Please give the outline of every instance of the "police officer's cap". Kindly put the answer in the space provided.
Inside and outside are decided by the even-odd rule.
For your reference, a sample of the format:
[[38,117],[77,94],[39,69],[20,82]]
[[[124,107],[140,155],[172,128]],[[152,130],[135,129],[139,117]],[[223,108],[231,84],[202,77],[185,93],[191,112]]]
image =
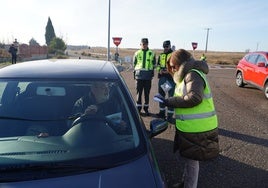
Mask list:
[[171,40],[167,40],[163,42],[163,47],[167,47],[171,44],[170,41]]
[[142,38],[141,41],[142,44],[148,44],[148,38]]

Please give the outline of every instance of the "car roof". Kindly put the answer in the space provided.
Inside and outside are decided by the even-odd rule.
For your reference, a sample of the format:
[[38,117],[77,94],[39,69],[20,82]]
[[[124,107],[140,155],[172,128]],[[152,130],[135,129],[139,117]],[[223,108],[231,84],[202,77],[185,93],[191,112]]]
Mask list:
[[0,78],[66,78],[68,79],[73,78],[79,79],[83,78],[100,79],[118,79],[119,74],[116,68],[112,62],[99,60],[79,59],[45,59],[47,60],[42,60],[23,62],[16,64],[10,65],[0,69]]
[[262,54],[267,56],[268,54],[268,52],[264,51],[257,51],[253,52],[249,52],[248,54]]

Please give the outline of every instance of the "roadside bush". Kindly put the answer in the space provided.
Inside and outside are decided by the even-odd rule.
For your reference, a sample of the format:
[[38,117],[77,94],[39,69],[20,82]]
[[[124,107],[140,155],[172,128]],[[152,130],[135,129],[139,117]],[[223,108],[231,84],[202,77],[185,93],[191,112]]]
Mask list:
[[81,55],[91,57],[91,53],[87,53],[83,51],[81,54]]
[[4,58],[8,58],[12,56],[4,49],[1,49],[0,47],[0,57]]
[[68,59],[68,56],[64,55],[58,55],[54,57],[57,59]]

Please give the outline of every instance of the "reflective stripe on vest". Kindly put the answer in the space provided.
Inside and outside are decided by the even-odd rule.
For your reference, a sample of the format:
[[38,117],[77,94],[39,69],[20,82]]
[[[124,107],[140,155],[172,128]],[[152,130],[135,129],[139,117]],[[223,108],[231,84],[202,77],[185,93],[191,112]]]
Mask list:
[[[191,108],[175,108],[176,128],[181,131],[184,132],[189,132],[193,133],[196,132],[203,132],[215,129],[218,126],[218,122],[217,117],[211,92],[208,83],[204,74],[205,73],[203,73],[197,70],[193,69],[190,71],[194,71],[196,72],[202,77],[205,82],[206,86],[204,90],[204,96],[202,102],[198,105]],[[174,96],[182,96],[186,93],[184,80],[182,80],[176,87]]]
[[150,50],[142,51],[144,50],[138,50],[135,54],[135,56],[137,60],[137,62],[134,68],[136,70],[153,70],[154,68],[153,62],[154,60],[154,53]]
[[175,118],[183,121],[185,120],[198,119],[206,118],[216,115],[216,112],[214,111],[210,112],[197,114],[182,114],[174,116],[177,117]]

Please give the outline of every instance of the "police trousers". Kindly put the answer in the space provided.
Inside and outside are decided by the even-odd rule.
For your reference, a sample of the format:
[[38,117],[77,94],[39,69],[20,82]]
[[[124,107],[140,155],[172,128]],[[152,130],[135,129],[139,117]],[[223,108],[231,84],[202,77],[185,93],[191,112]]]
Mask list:
[[138,110],[140,111],[142,108],[142,95],[144,91],[144,102],[143,109],[146,111],[148,111],[149,107],[149,98],[151,87],[151,80],[143,80],[137,79],[136,82],[136,90],[137,98],[136,102]]

